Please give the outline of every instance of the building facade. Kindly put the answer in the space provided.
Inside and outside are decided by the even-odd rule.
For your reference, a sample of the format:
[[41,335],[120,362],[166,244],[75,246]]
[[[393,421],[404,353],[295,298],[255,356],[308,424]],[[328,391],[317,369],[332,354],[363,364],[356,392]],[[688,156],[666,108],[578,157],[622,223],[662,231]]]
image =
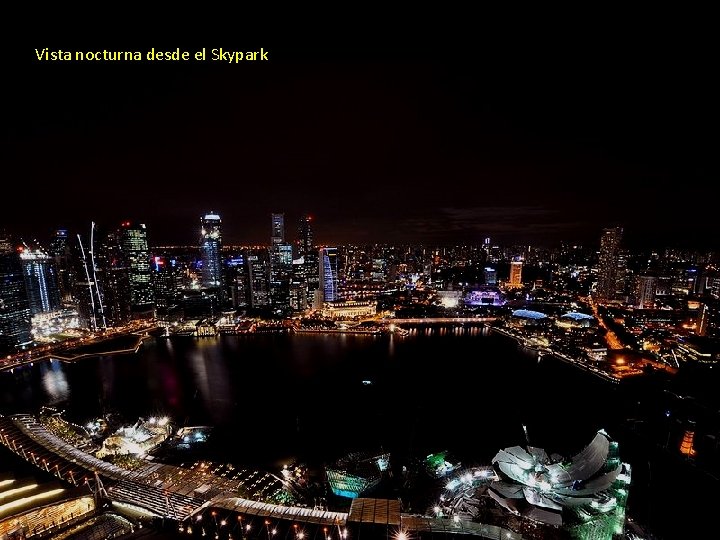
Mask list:
[[601,237],[598,267],[598,279],[596,291],[596,297],[601,302],[613,300],[615,299],[618,286],[620,259],[620,247],[623,233],[623,229],[619,227],[604,229]]
[[222,246],[221,219],[219,215],[212,211],[201,218],[201,238],[202,286],[210,288],[222,286],[222,265],[221,250]]

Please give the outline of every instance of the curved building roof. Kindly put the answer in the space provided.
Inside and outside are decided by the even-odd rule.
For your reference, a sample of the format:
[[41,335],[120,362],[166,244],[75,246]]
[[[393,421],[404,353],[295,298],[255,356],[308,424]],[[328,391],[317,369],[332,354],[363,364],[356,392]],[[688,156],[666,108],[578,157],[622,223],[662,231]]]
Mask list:
[[527,506],[520,513],[537,520],[552,524],[562,524],[562,517],[559,513],[564,508],[598,508],[602,501],[612,499],[612,510],[619,502],[610,491],[626,465],[610,452],[615,445],[604,431],[600,430],[586,447],[569,459],[563,460],[559,457],[550,458],[546,452],[539,448],[514,446],[499,451],[492,461],[506,477],[490,486],[490,496],[510,511],[517,511],[523,498]]
[[512,312],[512,316],[522,318],[539,320],[543,319],[548,317],[543,313],[535,311],[523,309],[519,309]]
[[592,320],[595,318],[591,315],[578,312],[570,312],[561,316],[564,320],[565,318],[575,320],[573,321]]

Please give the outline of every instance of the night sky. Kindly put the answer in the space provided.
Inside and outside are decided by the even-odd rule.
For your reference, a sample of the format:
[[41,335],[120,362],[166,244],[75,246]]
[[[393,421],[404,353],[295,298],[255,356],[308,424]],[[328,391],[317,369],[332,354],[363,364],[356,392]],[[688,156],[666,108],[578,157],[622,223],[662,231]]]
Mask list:
[[197,243],[200,214],[212,210],[222,214],[226,244],[270,243],[270,212],[285,212],[288,238],[295,238],[297,221],[303,211],[313,214],[318,243],[380,242],[479,243],[486,235],[502,243],[597,242],[603,226],[623,225],[629,245],[717,248],[717,198],[708,191],[718,180],[718,111],[717,64],[702,39],[642,39],[619,42],[609,35],[577,42],[562,39],[518,42],[512,36],[451,48],[408,45],[403,49],[362,44],[351,47],[297,45],[290,47],[262,41],[222,40],[190,44],[169,42],[165,48],[267,49],[271,60],[263,63],[40,63],[35,58],[34,46],[80,50],[147,50],[151,45],[34,43],[16,52],[7,85],[3,140],[4,185],[18,186],[20,196],[2,196],[0,226],[27,239],[47,239],[54,227],[86,228],[92,219],[108,227],[130,218],[147,223],[151,244]]

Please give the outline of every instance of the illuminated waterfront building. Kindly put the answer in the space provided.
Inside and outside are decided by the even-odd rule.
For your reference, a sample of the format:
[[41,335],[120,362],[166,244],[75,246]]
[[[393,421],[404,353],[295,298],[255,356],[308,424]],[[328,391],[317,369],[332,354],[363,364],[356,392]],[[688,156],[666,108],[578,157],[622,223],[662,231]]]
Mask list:
[[246,258],[246,263],[248,271],[249,299],[250,307],[256,309],[270,306],[270,292],[269,281],[270,273],[268,251],[265,249],[250,251]]
[[151,280],[151,270],[146,228],[145,224],[134,224],[126,222],[121,225],[120,233],[121,247],[129,272],[130,294],[130,302],[132,313],[144,313],[151,312],[154,308],[154,298]]
[[274,213],[271,217],[270,274],[270,291],[271,303],[274,309],[280,312],[284,311],[290,307],[290,283],[293,267],[292,250],[292,246],[285,242],[284,214],[278,214]]
[[319,263],[318,269],[320,281],[320,287],[318,291],[323,302],[333,302],[339,299],[338,290],[338,252],[337,248],[331,247],[325,247],[319,249],[318,253]]
[[25,249],[20,256],[31,315],[56,311],[61,308],[61,301],[56,270],[50,256],[39,250],[32,251]]
[[374,316],[377,310],[377,303],[374,301],[336,301],[334,302],[324,303],[321,312],[322,316],[331,319],[349,319]]
[[618,286],[619,271],[620,263],[620,245],[623,233],[623,229],[619,227],[604,229],[601,237],[598,267],[598,281],[596,291],[596,296],[599,301],[607,301],[615,299]]
[[212,211],[201,218],[201,248],[202,270],[202,285],[205,287],[220,287],[222,284],[222,275],[221,252],[222,245],[221,224],[221,217]]
[[[105,305],[102,279],[103,266],[101,262],[101,255],[109,251],[105,249],[98,249],[99,242],[97,238],[95,222],[90,226],[90,234],[84,244],[81,236],[77,235],[77,255],[75,259],[77,263],[77,268],[76,272],[77,278],[74,282],[74,291],[73,296],[76,300],[79,317],[82,326],[94,330],[107,327],[108,322],[105,315]],[[111,241],[115,244],[116,240]]]
[[248,272],[246,262],[246,254],[230,258],[227,262],[225,269],[224,283],[233,308],[243,307],[248,304]]
[[21,262],[19,256],[10,249],[9,242],[0,252],[0,348],[3,352],[24,348],[30,345],[32,341],[31,332],[31,312],[28,300]]
[[131,318],[131,293],[129,260],[125,255],[121,246],[122,238],[122,230],[116,230],[108,235],[99,253],[98,262],[100,267],[97,275],[99,279],[99,286],[102,293],[102,299],[106,321],[109,326],[121,326],[127,324]]
[[74,274],[72,270],[72,264],[70,246],[68,239],[68,232],[64,229],[58,229],[50,243],[48,253],[54,260],[54,264],[57,274],[58,285],[62,302],[71,302],[73,285]]
[[492,461],[499,471],[501,479],[490,485],[488,493],[499,505],[512,513],[534,522],[562,528],[573,538],[587,538],[610,540],[623,533],[629,484],[631,480],[631,469],[629,464],[621,462],[618,451],[618,444],[600,429],[588,446],[573,457],[564,459],[556,454],[548,454],[543,448],[514,446],[499,451]]
[[158,309],[165,311],[179,304],[182,297],[181,289],[183,285],[183,277],[181,269],[176,259],[168,257],[155,256],[152,264],[153,278],[153,288],[156,305]]
[[295,269],[301,271],[297,275],[298,279],[305,284],[306,292],[306,296],[308,303],[312,302],[315,294],[319,287],[318,258],[318,253],[314,245],[314,239],[312,227],[312,217],[306,214],[300,219],[298,231],[298,258],[303,259],[303,266]]
[[465,305],[472,306],[499,306],[504,305],[505,299],[501,292],[496,287],[484,287],[479,289],[468,291],[464,299]]
[[360,495],[371,490],[379,484],[383,474],[389,467],[390,454],[374,454],[354,453],[342,458],[326,469],[326,476],[333,493],[338,496],[348,498],[356,498]]

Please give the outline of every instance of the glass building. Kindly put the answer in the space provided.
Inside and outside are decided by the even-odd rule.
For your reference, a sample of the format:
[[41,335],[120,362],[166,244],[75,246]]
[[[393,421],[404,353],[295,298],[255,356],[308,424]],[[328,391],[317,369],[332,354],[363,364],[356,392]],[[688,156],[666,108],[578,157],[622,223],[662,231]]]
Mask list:
[[271,217],[270,277],[270,286],[271,304],[275,310],[282,311],[289,309],[290,305],[290,283],[293,269],[292,246],[285,242],[284,214],[278,214],[274,213]]
[[0,254],[0,350],[6,352],[24,348],[32,343],[31,330],[31,313],[27,295],[21,262],[19,256],[12,251],[2,250]]
[[32,315],[56,311],[61,308],[61,299],[56,270],[51,257],[39,250],[34,251],[24,250],[20,255],[23,272],[30,310]]
[[142,312],[154,309],[154,296],[151,281],[151,268],[147,237],[146,224],[133,224],[129,222],[124,222],[121,227],[121,248],[129,270],[130,294],[130,304],[133,312]]
[[596,291],[597,298],[601,301],[613,300],[616,296],[617,287],[619,275],[620,257],[620,245],[623,233],[623,229],[619,227],[604,229],[601,237],[600,246],[598,276],[598,281]]
[[322,298],[322,302],[333,302],[339,299],[338,290],[338,252],[337,248],[331,247],[320,248],[318,253],[319,259],[319,274]]
[[221,226],[221,217],[212,211],[201,218],[201,248],[202,270],[202,285],[205,287],[220,287],[222,283],[222,275],[221,252],[222,245]]

